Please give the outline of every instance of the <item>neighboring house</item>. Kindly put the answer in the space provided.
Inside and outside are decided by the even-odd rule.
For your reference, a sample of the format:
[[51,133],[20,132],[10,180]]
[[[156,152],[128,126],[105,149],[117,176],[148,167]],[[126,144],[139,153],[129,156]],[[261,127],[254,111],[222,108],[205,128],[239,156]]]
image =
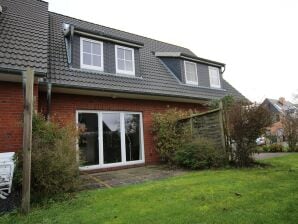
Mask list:
[[222,77],[226,64],[197,57],[194,53],[185,48],[80,20],[48,11],[48,3],[36,0],[0,0],[0,4],[3,8],[0,18],[0,151],[14,151],[22,149],[22,126],[23,106],[22,73],[28,66],[34,68],[36,77],[34,92],[36,110],[61,123],[76,123],[82,132],[77,145],[86,164],[82,169],[98,169],[156,163],[159,159],[154,147],[152,132],[152,113],[162,112],[170,108],[177,108],[181,110],[191,110],[202,111],[207,109],[206,104],[213,99],[219,99],[227,95],[231,95],[239,99],[246,99]]
[[272,113],[273,117],[273,124],[269,129],[271,135],[277,136],[277,140],[280,141],[284,141],[284,131],[282,122],[282,118],[286,115],[290,115],[297,116],[298,114],[298,109],[295,105],[288,101],[286,101],[284,97],[280,97],[278,100],[266,98],[262,103],[261,106],[268,110]]
[[286,101],[284,97],[280,97],[278,100],[274,99],[271,99],[267,98],[262,102],[261,106],[270,111],[274,116],[274,121],[280,121],[280,119],[284,116],[288,114],[297,114],[298,112],[298,107],[297,107],[292,103],[288,101]]

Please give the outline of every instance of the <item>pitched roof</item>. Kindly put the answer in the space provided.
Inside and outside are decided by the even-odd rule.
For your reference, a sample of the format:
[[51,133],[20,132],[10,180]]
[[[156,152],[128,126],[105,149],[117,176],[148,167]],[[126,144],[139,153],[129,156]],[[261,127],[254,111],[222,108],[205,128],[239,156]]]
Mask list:
[[160,57],[170,57],[184,59],[200,63],[204,63],[204,64],[220,67],[222,67],[226,65],[223,63],[210,60],[198,57],[192,55],[188,55],[184,53],[180,52],[155,52],[155,56]]
[[[155,56],[154,52],[179,52],[183,55],[187,55],[196,58],[196,55],[189,50],[185,48],[144,37],[122,31],[84,21],[55,13],[49,12],[49,73],[49,77],[52,83],[60,86],[93,89],[98,89],[106,91],[110,91],[145,94],[166,96],[190,98],[201,99],[211,99],[220,98],[226,95],[232,95],[243,100],[245,97],[234,88],[230,84],[224,80],[222,84],[225,90],[219,90],[208,88],[184,85],[178,82],[178,81],[161,62],[159,58]],[[142,43],[145,45],[140,48],[140,63],[141,77],[127,77],[99,72],[84,71],[79,69],[70,68],[67,63],[67,57],[62,29],[63,23],[71,24],[78,28],[86,30],[96,33],[101,33],[121,39],[130,40],[134,42]]]
[[273,99],[271,99],[267,98],[267,99],[274,107],[278,112],[283,113],[286,111],[293,111],[297,110],[296,106],[292,103],[288,101],[285,101],[282,105],[279,100]]
[[4,69],[23,70],[29,66],[35,68],[37,73],[47,73],[47,64],[48,60],[47,56],[48,52],[48,3],[41,1],[24,0],[20,1],[0,0],[0,4],[4,10],[0,15],[0,68]]

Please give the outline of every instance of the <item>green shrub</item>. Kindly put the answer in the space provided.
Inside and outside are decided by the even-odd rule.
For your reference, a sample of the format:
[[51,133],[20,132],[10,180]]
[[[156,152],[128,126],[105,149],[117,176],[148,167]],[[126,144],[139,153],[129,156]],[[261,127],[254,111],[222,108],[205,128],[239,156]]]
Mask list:
[[273,143],[275,144],[271,144],[269,147],[269,152],[283,152],[284,150],[282,145],[281,144]]
[[254,153],[260,153],[264,152],[263,147],[259,146],[258,145],[255,149]]
[[156,150],[159,154],[162,160],[166,162],[171,165],[174,164],[174,159],[176,150],[183,144],[191,139],[190,126],[186,126],[182,124],[177,122],[181,118],[186,117],[190,112],[179,111],[175,109],[170,109],[163,113],[157,113],[153,114],[153,137],[155,145]]
[[262,147],[262,151],[265,152],[269,152],[270,151],[269,146],[265,145],[263,146]]
[[288,147],[287,148],[288,150],[286,151],[291,152],[298,152],[298,144],[293,151],[293,146],[292,148]]
[[267,135],[266,138],[269,139],[270,143],[277,143],[277,136],[275,135]]
[[271,116],[269,111],[260,106],[248,106],[239,102],[237,102],[229,108],[226,118],[227,122],[228,132],[229,138],[232,139],[235,144],[231,144],[230,157],[232,161],[235,165],[239,167],[243,167],[250,166],[254,164],[254,159],[253,154],[257,145],[256,144],[256,139],[261,136],[266,132],[266,127],[270,126],[272,122]]
[[[31,192],[33,200],[52,197],[65,192],[71,192],[77,188],[79,181],[79,172],[78,168],[79,164],[76,159],[77,155],[75,147],[76,143],[76,128],[69,125],[62,127],[55,123],[46,121],[41,115],[35,115],[33,118],[31,165]],[[22,154],[20,151],[17,156],[16,163],[15,183],[21,188],[22,176]]]
[[200,138],[190,143],[185,144],[178,149],[175,155],[175,160],[176,164],[186,168],[195,169],[199,169],[215,167],[219,167],[224,165],[226,161],[224,150],[218,149],[216,149],[212,141],[209,140],[205,138]]

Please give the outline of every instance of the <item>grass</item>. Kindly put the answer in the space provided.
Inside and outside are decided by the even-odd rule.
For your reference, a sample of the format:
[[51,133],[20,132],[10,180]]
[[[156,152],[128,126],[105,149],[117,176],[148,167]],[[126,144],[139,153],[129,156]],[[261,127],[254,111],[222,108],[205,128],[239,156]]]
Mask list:
[[218,223],[222,224],[241,223],[271,223],[297,223],[298,219],[298,153],[283,157],[264,160],[264,162],[272,165],[265,168],[241,169],[212,170],[193,172],[177,177],[135,185],[103,190],[96,190],[81,192],[73,199],[66,201],[52,204],[47,207],[34,207],[28,216],[22,216],[17,213],[0,216],[0,223],[84,223],[134,223],[138,224],[174,223]]

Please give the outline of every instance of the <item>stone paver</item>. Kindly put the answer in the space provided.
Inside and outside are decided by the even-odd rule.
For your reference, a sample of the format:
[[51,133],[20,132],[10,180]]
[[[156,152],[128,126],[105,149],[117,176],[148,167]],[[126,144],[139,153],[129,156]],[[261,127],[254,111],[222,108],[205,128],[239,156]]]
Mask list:
[[278,153],[279,152],[275,153],[259,153],[254,155],[255,159],[259,160],[264,159],[266,159],[276,157],[287,156],[285,155],[294,154],[292,153],[282,152]]
[[106,188],[114,187],[118,186],[141,183],[152,180],[163,179],[173,176],[181,175],[187,171],[179,169],[170,169],[164,166],[157,165],[155,166],[147,166],[135,168],[125,169],[116,171],[102,172],[90,174],[85,174],[81,175],[82,183],[82,189]]

